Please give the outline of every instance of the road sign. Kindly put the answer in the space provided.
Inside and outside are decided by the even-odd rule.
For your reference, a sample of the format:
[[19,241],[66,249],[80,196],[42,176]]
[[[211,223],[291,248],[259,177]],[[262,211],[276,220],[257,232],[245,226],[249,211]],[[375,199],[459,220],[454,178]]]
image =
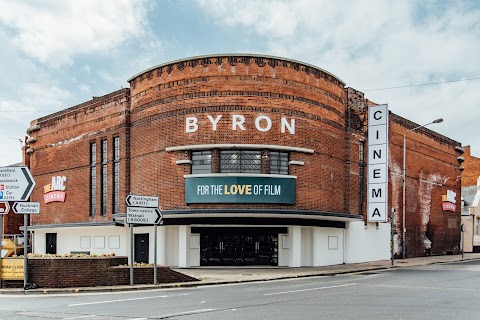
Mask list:
[[40,214],[40,203],[38,202],[15,202],[12,208],[15,214]]
[[32,176],[28,167],[0,167],[0,201],[26,201],[29,197],[33,190],[36,184]]
[[128,195],[125,200],[127,205],[127,206],[136,207],[141,207],[158,208],[159,206],[159,200],[157,196],[153,196],[133,195]]
[[153,208],[131,207],[127,207],[126,218],[128,224],[145,224],[152,225],[160,223],[163,217],[161,212],[159,208]]
[[10,206],[8,202],[0,202],[0,214],[8,214],[9,210],[10,210]]

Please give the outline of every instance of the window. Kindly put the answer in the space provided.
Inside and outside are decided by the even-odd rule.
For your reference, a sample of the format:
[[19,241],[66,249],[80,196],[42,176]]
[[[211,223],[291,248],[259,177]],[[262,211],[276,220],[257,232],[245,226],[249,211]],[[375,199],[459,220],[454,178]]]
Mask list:
[[195,151],[193,152],[192,153],[192,174],[205,174],[212,173],[211,162],[211,151]]
[[262,173],[261,162],[261,151],[239,150],[222,150],[220,153],[220,173]]
[[96,143],[91,143],[90,146],[90,216],[95,216],[96,214]]
[[365,173],[364,154],[364,142],[360,140],[359,147],[359,204],[358,202],[359,210],[359,214],[363,214],[364,191],[364,182],[365,178],[364,177]]
[[478,218],[476,219],[475,220],[475,233],[476,235],[480,235],[480,231],[479,226],[480,219]]
[[119,213],[120,193],[120,138],[118,137],[114,137],[113,142],[114,155],[113,160],[113,212],[114,214]]
[[270,173],[273,174],[280,174],[287,175],[288,173],[288,153],[286,152],[278,152],[271,151],[269,152],[270,166]]
[[101,143],[101,165],[102,163],[101,172],[101,214],[102,216],[106,216],[107,212],[107,206],[108,188],[107,177],[108,173],[107,166],[108,157],[107,140],[102,140]]
[[364,143],[362,140],[359,144],[359,162],[362,163],[364,162]]

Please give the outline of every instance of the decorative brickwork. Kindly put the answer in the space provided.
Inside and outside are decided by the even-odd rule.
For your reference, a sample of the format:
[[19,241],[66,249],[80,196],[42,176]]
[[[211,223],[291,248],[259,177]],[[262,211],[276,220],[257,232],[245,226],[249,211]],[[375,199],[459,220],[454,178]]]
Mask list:
[[[214,55],[181,60],[154,67],[131,78],[131,89],[123,89],[32,122],[30,135],[37,140],[28,146],[34,150],[29,156],[29,163],[37,184],[30,200],[43,202],[42,188],[56,175],[66,176],[66,202],[42,205],[42,214],[31,216],[33,225],[112,221],[112,202],[108,204],[106,216],[89,217],[89,147],[91,142],[97,142],[97,177],[100,177],[100,140],[107,139],[110,144],[114,136],[120,137],[120,200],[129,193],[160,196],[160,207],[166,215],[171,211],[206,209],[215,210],[245,210],[250,209],[303,210],[355,216],[365,214],[368,195],[366,194],[367,132],[366,126],[368,106],[374,104],[365,98],[363,93],[345,86],[341,80],[323,70],[297,61],[254,55]],[[260,145],[263,152],[267,145],[308,149],[314,153],[289,151],[289,160],[304,165],[290,165],[288,174],[296,177],[296,201],[295,205],[233,203],[185,204],[185,175],[191,175],[190,150],[166,151],[170,147],[208,145],[212,148],[212,173],[220,173],[218,144],[235,145]],[[407,253],[409,257],[458,252],[460,216],[459,205],[456,213],[442,212],[440,196],[450,189],[460,194],[460,172],[456,149],[461,144],[425,128],[408,134],[407,169]],[[397,211],[395,223],[397,245],[402,243],[401,234],[403,133],[419,125],[391,113],[390,128],[390,172],[389,205]],[[295,132],[282,131],[282,119],[295,120]],[[258,130],[259,117],[270,119],[272,126],[267,130]],[[197,129],[187,132],[186,117],[195,117]],[[232,125],[234,116],[244,116],[243,130]],[[109,149],[107,168],[110,177],[113,169],[113,150]],[[267,172],[269,159],[263,156],[262,171]],[[126,211],[123,199],[120,203],[120,212]],[[100,207],[100,187],[96,198]],[[208,116],[218,119],[215,126]],[[108,195],[112,194],[112,183],[108,187]]]
[[477,186],[477,181],[480,176],[480,158],[471,155],[471,150],[470,146],[464,146],[464,154],[459,154],[459,156],[464,158],[463,166],[465,169],[462,173],[462,186]]
[[[414,257],[427,255],[458,254],[460,249],[460,216],[461,172],[456,158],[458,154],[455,149],[460,143],[447,138],[426,128],[422,128],[407,134],[406,183],[406,257]],[[390,193],[389,197],[391,205],[396,211],[395,225],[397,234],[402,235],[402,179],[403,157],[403,136],[406,130],[414,128],[418,125],[391,113],[390,130]],[[456,192],[457,196],[456,212],[442,211],[442,195],[447,194],[447,189]],[[398,243],[402,243],[400,237]]]

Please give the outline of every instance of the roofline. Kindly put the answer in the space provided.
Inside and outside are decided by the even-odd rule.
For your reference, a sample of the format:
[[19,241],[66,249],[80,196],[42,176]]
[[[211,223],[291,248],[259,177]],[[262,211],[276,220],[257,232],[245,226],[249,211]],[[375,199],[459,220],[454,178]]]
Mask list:
[[168,62],[161,64],[155,66],[147,69],[133,76],[127,80],[129,83],[134,79],[144,74],[156,69],[169,65],[181,62],[192,60],[208,58],[223,57],[233,57],[237,56],[242,57],[257,57],[274,59],[287,61],[304,65],[312,68],[317,69],[333,77],[340,82],[345,86],[345,82],[335,75],[323,69],[313,65],[300,61],[292,59],[281,57],[269,55],[256,54],[248,53],[226,53],[224,54],[215,54],[195,56],[179,59]]

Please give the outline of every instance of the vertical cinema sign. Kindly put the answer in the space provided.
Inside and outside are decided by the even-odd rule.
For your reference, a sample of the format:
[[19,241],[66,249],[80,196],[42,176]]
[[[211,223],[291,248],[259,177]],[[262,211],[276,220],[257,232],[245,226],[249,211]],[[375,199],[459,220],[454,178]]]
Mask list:
[[369,107],[368,122],[368,206],[367,204],[368,216],[367,221],[372,222],[386,222],[388,219],[388,131],[389,116],[388,105],[378,105]]

